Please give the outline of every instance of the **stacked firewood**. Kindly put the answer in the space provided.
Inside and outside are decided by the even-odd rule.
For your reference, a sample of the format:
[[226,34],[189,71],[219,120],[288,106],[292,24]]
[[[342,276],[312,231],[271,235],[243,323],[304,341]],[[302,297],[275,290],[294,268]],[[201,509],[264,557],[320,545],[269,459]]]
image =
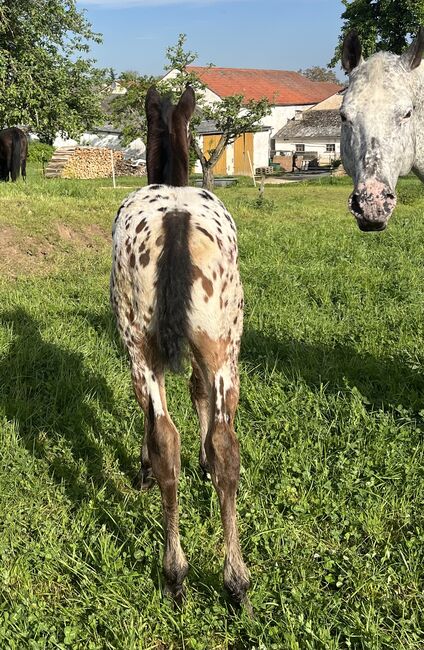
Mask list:
[[122,152],[104,148],[88,147],[76,147],[68,159],[60,174],[62,178],[84,179],[105,178],[112,177],[112,154],[116,176],[129,175],[142,175],[146,173],[145,166],[133,167],[128,161],[124,160]]
[[132,165],[130,161],[125,159],[120,159],[117,163],[115,167],[115,174],[118,176],[130,176],[128,175],[137,176],[145,176],[147,173],[147,166],[142,164],[137,166]]

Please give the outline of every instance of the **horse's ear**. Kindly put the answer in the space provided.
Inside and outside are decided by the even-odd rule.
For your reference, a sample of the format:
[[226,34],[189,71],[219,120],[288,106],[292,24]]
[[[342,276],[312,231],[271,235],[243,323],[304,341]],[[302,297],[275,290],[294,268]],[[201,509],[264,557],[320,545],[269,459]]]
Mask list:
[[156,124],[161,118],[161,97],[159,93],[156,88],[153,86],[148,89],[146,96],[145,103],[145,107],[148,125]]
[[356,31],[352,30],[345,36],[342,47],[342,66],[346,73],[349,74],[362,62],[362,48],[360,40]]
[[194,112],[196,104],[195,94],[193,88],[188,85],[181,97],[175,109],[176,112],[184,117],[188,121],[190,120]]
[[163,170],[164,164],[162,150],[162,134],[161,109],[162,99],[155,87],[150,87],[146,95],[145,106],[147,121],[147,128],[146,156],[148,184],[164,182],[164,174]]
[[418,67],[421,63],[424,51],[424,27],[421,27],[418,32],[417,36],[413,42],[408,48],[401,56],[401,61],[404,67],[408,70],[413,70]]

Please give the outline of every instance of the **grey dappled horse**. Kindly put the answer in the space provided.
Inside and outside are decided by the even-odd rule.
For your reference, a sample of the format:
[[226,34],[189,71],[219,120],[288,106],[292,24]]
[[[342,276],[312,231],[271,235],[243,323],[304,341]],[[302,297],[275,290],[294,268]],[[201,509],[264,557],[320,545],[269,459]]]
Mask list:
[[396,184],[399,177],[407,174],[412,170],[424,183],[424,66],[422,59],[424,48],[424,28],[421,28],[416,39],[401,56],[386,52],[379,52],[363,60],[360,40],[355,32],[350,32],[343,42],[342,65],[349,77],[349,84],[341,109],[342,128],[341,133],[341,153],[344,166],[354,182],[354,189],[349,200],[349,207],[362,231],[378,231],[384,229],[396,205]]

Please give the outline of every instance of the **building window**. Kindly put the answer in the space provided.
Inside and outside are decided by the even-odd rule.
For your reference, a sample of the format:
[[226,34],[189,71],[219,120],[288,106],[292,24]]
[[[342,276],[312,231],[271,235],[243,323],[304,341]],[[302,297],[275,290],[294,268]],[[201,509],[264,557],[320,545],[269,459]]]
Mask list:
[[329,153],[334,153],[336,149],[335,148],[335,144],[326,144],[326,152]]
[[305,144],[296,144],[296,152],[305,152]]

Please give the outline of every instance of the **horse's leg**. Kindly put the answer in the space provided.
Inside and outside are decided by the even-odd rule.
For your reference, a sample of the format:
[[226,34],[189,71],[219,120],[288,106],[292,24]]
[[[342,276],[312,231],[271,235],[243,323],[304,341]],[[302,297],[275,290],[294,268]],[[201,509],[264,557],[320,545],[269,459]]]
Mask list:
[[211,411],[209,390],[202,371],[194,357],[192,359],[192,374],[190,380],[190,393],[193,404],[197,412],[200,426],[200,440],[199,463],[204,479],[210,479],[210,472],[206,456],[205,445],[206,436],[209,428],[210,416]]
[[165,548],[163,563],[166,591],[171,594],[177,603],[181,602],[183,594],[183,583],[188,571],[188,564],[180,544],[177,494],[180,469],[180,436],[167,411],[164,376],[155,363],[147,363],[145,358],[136,347],[130,347],[129,351],[131,360],[133,381],[136,397],[144,413],[145,423],[145,436],[142,449],[142,465],[137,478],[143,487],[149,487],[152,480],[152,473],[158,484],[161,492],[164,517]]
[[[239,482],[240,468],[239,444],[234,431],[234,419],[239,397],[239,379],[237,363],[238,357],[238,343],[233,342],[229,344],[223,356],[222,345],[218,340],[215,355],[209,341],[208,348],[202,355],[204,359],[211,400],[211,422],[205,442],[205,451],[211,474],[212,481],[218,495],[226,549],[226,555],[224,569],[224,583],[235,602],[248,604],[246,593],[249,586],[249,573],[243,560],[240,546],[236,514],[236,496]],[[216,368],[208,367],[207,358],[220,359],[220,365]]]
[[151,432],[153,425],[153,416],[149,407],[149,398],[146,385],[145,375],[146,369],[144,365],[136,362],[132,364],[132,378],[134,391],[138,402],[144,413],[144,434],[141,449],[140,468],[133,482],[133,487],[140,490],[150,488],[153,484],[152,470],[149,456],[147,443],[148,437]]
[[26,182],[26,163],[27,161],[25,156],[21,161],[21,174],[24,181]]
[[147,446],[153,474],[159,486],[161,493],[164,518],[164,526],[165,548],[163,562],[166,592],[172,596],[177,605],[181,604],[183,596],[183,582],[188,572],[188,564],[180,544],[179,525],[178,500],[177,493],[181,465],[180,456],[180,436],[167,411],[164,381],[163,373],[156,372],[151,374],[150,381],[150,410],[152,414],[153,424],[147,438]]
[[224,567],[224,583],[233,599],[239,603],[246,602],[246,593],[249,587],[249,573],[243,560],[240,546],[236,516],[236,498],[240,473],[240,463],[239,444],[235,434],[233,422],[238,400],[239,384],[238,372],[234,369],[230,374],[231,363],[227,363],[215,374],[213,392],[215,399],[215,411],[212,425],[206,440],[206,451],[210,466],[213,484],[218,494],[226,548],[226,555]]
[[7,151],[6,159],[5,178],[5,182],[9,182],[11,176],[12,170],[13,145],[13,142],[11,141]]

